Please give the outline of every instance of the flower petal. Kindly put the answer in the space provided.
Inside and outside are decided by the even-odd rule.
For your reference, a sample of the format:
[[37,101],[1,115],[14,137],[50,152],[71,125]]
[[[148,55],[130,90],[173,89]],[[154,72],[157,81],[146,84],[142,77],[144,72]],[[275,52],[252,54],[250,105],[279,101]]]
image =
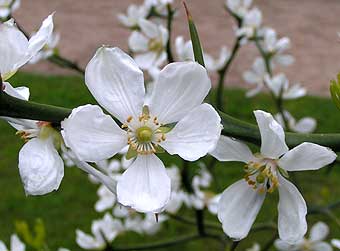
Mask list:
[[288,151],[288,148],[285,142],[285,135],[283,129],[278,122],[274,120],[273,116],[269,113],[260,110],[254,111],[254,112],[261,135],[261,153],[266,157],[276,159]]
[[306,220],[307,208],[306,204],[302,196],[296,187],[290,182],[284,178],[279,174],[279,193],[278,216],[278,230],[280,238],[281,239],[290,243],[295,243],[303,238],[307,231],[307,224]]
[[169,64],[161,70],[151,96],[150,101],[150,113],[158,117],[159,121],[164,124],[176,122],[178,121],[194,108],[202,103],[204,99],[207,95],[211,87],[211,83],[209,77],[205,68],[195,62],[178,62]]
[[24,100],[28,100],[30,95],[30,92],[28,87],[23,87],[25,86],[19,87],[14,88],[10,83],[6,82],[3,83],[4,88],[4,92],[13,97]]
[[310,133],[314,131],[315,131],[317,124],[316,120],[314,118],[310,117],[305,117],[296,122],[296,123],[292,128],[295,132],[306,133]]
[[152,154],[150,155],[138,155],[136,159],[123,174],[119,180],[117,186],[117,193],[118,201],[125,206],[129,206],[140,212],[149,212],[158,213],[162,211],[170,199],[171,187],[170,181],[163,163],[156,155]]
[[243,179],[229,186],[223,193],[219,201],[218,214],[218,218],[221,223],[223,227],[223,231],[230,237],[236,240],[240,240],[246,237],[250,231],[251,227],[254,222],[261,207],[265,198],[265,193],[259,193],[248,185]]
[[80,161],[85,161],[94,162],[110,158],[118,152],[125,146],[127,145],[127,139],[126,132],[119,127],[109,115],[105,115],[99,106],[93,105],[86,105],[73,109],[71,115],[61,123],[62,129],[62,133],[66,146],[70,147]]
[[133,31],[129,38],[128,42],[129,46],[130,49],[135,52],[144,52],[148,50],[148,40],[142,33],[135,31]]
[[280,239],[276,239],[274,243],[275,248],[279,251],[298,251],[303,244],[304,240],[302,240],[296,243],[292,244],[289,243]]
[[315,251],[333,251],[333,249],[330,244],[329,244],[326,242],[319,242],[312,245],[312,250]]
[[225,136],[221,135],[216,147],[210,154],[220,161],[238,161],[247,163],[254,158],[252,153],[248,146],[244,143],[235,139]]
[[21,61],[28,49],[28,40],[21,31],[20,32],[13,22],[6,22],[0,24],[0,38],[1,36],[0,45],[0,71],[3,82],[4,81],[11,77],[18,69],[16,66],[19,61]]
[[329,233],[329,229],[328,225],[323,222],[316,222],[318,223],[314,224],[310,231],[310,240],[316,242],[321,241],[326,239]]
[[28,141],[22,148],[19,153],[19,170],[22,182],[23,182],[24,188],[27,195],[42,195],[53,191],[58,189],[64,175],[64,165],[62,160],[54,146],[52,140],[48,139],[44,140],[37,138]]
[[337,155],[330,149],[313,143],[305,142],[287,152],[278,162],[279,166],[288,171],[314,170],[319,169],[331,163],[335,160]]
[[212,106],[208,104],[201,104],[180,120],[170,132],[166,134],[166,140],[160,143],[160,144],[170,155],[177,154],[185,160],[194,161],[203,156],[214,149],[220,136],[222,128],[220,122],[221,118]]
[[86,67],[85,80],[87,86],[92,94],[101,106],[102,106],[114,116],[118,118],[123,123],[125,123],[128,117],[132,116],[137,119],[141,114],[145,92],[144,85],[143,74],[131,57],[118,48],[112,48],[102,47],[97,50],[95,55]]
[[11,235],[11,251],[25,251],[25,245],[19,238],[16,234],[12,234],[14,235]]

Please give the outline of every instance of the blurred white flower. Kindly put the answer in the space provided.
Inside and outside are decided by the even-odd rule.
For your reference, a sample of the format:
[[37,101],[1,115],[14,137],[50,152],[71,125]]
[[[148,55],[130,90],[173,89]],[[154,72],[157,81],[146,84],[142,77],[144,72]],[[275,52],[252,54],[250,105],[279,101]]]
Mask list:
[[264,60],[260,57],[257,57],[254,62],[251,69],[243,73],[243,78],[247,83],[251,85],[255,85],[255,87],[247,92],[246,95],[248,97],[252,97],[256,95],[261,92],[264,87],[264,81],[266,74],[267,74]]
[[4,23],[0,23],[0,71],[3,82],[4,81],[10,78],[19,68],[25,64],[41,50],[45,45],[49,39],[52,33],[53,29],[53,13],[43,21],[42,25],[37,33],[28,40],[22,32],[15,26],[14,20],[10,20]]
[[29,62],[30,64],[34,64],[42,60],[48,59],[50,57],[56,53],[58,44],[60,40],[60,33],[54,32],[53,32],[49,38],[47,42],[43,48],[35,55],[31,58]]
[[89,250],[97,249],[102,250],[116,238],[120,233],[124,231],[123,225],[120,220],[115,219],[108,213],[101,219],[93,221],[91,227],[92,235],[87,234],[77,228],[76,233],[76,241],[79,246],[84,249]]
[[177,36],[175,42],[175,47],[178,60],[179,61],[194,61],[194,57],[193,48],[191,40],[185,41],[183,37],[181,36]]
[[119,21],[125,26],[129,28],[135,29],[135,28],[139,27],[139,21],[146,18],[149,12],[148,7],[147,9],[144,5],[140,5],[140,6],[132,4],[131,6],[130,4],[127,10],[127,14],[126,15],[121,13],[117,15]]
[[295,84],[292,86],[290,86],[288,78],[282,73],[280,73],[270,78],[267,74],[264,79],[267,86],[273,93],[277,98],[280,97],[285,100],[297,99],[306,95],[306,89],[299,84]]
[[98,188],[97,193],[97,194],[99,198],[97,202],[95,204],[95,210],[98,212],[102,212],[111,208],[115,205],[116,201],[116,195],[109,190],[106,186],[102,185]]
[[[304,133],[310,133],[314,131],[315,131],[317,123],[315,119],[311,117],[305,117],[297,121],[296,120],[288,111],[284,111],[284,115],[286,120],[288,121],[288,125],[289,129],[295,132]],[[284,125],[284,120],[281,113],[279,113],[275,115],[276,122],[277,121],[285,130]]]
[[260,27],[262,22],[262,15],[261,11],[257,8],[253,8],[248,12],[245,15],[243,19],[242,26],[236,30],[236,36],[241,37],[245,38],[240,42],[243,44],[247,42],[247,40],[253,38]]
[[302,239],[307,230],[307,224],[306,219],[307,209],[306,204],[302,196],[296,187],[283,176],[288,176],[287,171],[317,170],[333,162],[336,158],[336,154],[328,148],[312,143],[305,142],[290,150],[285,143],[285,136],[283,128],[275,121],[271,114],[259,110],[254,112],[261,135],[261,152],[253,155],[246,144],[231,138],[225,136],[221,136],[216,148],[211,154],[220,161],[238,161],[246,163],[245,170],[246,174],[244,179],[237,182],[228,187],[223,193],[220,200],[218,210],[218,218],[222,224],[224,232],[233,239],[240,240],[247,236],[256,217],[263,203],[267,193],[271,193],[277,188],[279,192],[278,217],[278,231],[281,239],[290,243],[296,242]]
[[[118,159],[104,160],[103,160],[96,162],[97,169],[101,171],[101,172],[114,179],[118,179],[116,178],[120,176],[122,169],[123,171],[123,166],[122,162],[125,158],[123,158],[122,157],[122,161],[116,160]],[[91,174],[88,175],[90,181],[94,184],[99,184],[100,182],[100,180]]]
[[324,241],[329,233],[329,228],[325,223],[321,222],[317,222],[317,223],[313,225],[310,231],[310,234],[308,239],[304,238],[293,244],[287,242],[279,239],[276,240],[274,244],[277,250],[282,251],[296,251],[300,250],[309,251],[331,251],[333,250],[330,244]]
[[[58,150],[61,145],[61,135],[47,122],[37,121],[4,117],[2,118],[6,120],[16,129],[18,134],[27,142],[25,144],[21,149],[19,153],[19,171],[24,188],[27,195],[42,195],[58,189],[64,175],[64,164],[62,159],[59,155]],[[9,83],[5,82],[4,84],[4,90],[7,94],[23,100],[29,100],[29,88],[24,87],[13,88]]]
[[264,34],[263,47],[264,51],[270,55],[272,66],[279,65],[287,66],[293,63],[294,61],[294,57],[290,55],[286,54],[284,54],[285,51],[290,48],[290,39],[286,37],[281,38],[277,40],[277,36],[276,31],[270,28],[265,28],[267,29],[263,29]]
[[168,32],[166,28],[161,25],[159,25],[147,20],[143,19],[139,21],[141,31],[133,31],[129,38],[128,45],[129,43],[129,47],[134,54],[134,58],[139,67],[144,70],[147,70],[153,67],[158,67],[165,63],[167,56],[165,49],[168,39]]
[[0,19],[4,19],[10,17],[14,11],[18,9],[20,6],[21,0],[0,0]]
[[10,249],[8,249],[3,241],[0,241],[0,251],[25,251],[25,244],[20,240],[16,234],[12,234],[11,236],[10,245]]
[[169,5],[173,4],[173,0],[145,0],[144,2],[144,6],[149,10],[151,10],[151,8],[155,8],[154,9],[159,15],[166,16],[167,14],[167,5]]
[[216,59],[213,58],[210,54],[206,53],[204,53],[204,60],[206,69],[211,72],[215,72],[221,70],[229,59],[231,54],[227,47],[225,46],[223,46],[220,51],[219,57]]
[[[160,73],[147,106],[144,106],[144,98],[145,92],[143,74],[131,57],[119,49],[102,47],[97,52],[86,68],[85,78],[87,86],[98,102],[124,125],[120,128],[109,115],[105,115],[100,107],[95,105],[86,105],[74,109],[69,117],[62,122],[62,134],[66,145],[71,148],[77,157],[82,161],[94,162],[110,158],[129,144],[129,154],[136,158],[118,181],[117,188],[117,194],[118,200],[122,205],[129,206],[140,212],[150,212],[157,213],[162,211],[170,199],[171,183],[163,163],[155,154],[159,146],[171,154],[177,154],[185,160],[194,161],[205,155],[215,147],[221,132],[220,117],[212,106],[202,102],[211,88],[210,80],[205,69],[197,63],[191,62],[172,63],[166,66]],[[171,128],[164,126],[176,122],[175,127]]]
[[261,249],[260,245],[258,243],[254,243],[252,247],[245,250],[248,251],[260,251]]
[[248,12],[252,3],[252,0],[226,0],[226,5],[227,7],[232,13],[240,18],[243,18]]
[[149,213],[145,215],[145,217],[142,222],[142,229],[143,233],[150,235],[154,235],[155,234],[161,229],[162,223],[168,219],[166,215],[160,214],[158,217],[158,221],[156,221],[155,215],[151,213]]
[[340,240],[338,239],[333,239],[332,238],[331,243],[335,248],[340,249]]

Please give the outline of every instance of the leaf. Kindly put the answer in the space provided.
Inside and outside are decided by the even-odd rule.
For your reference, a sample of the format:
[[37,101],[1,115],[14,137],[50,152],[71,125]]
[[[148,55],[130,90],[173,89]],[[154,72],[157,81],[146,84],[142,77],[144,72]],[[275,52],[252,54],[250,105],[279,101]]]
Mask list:
[[334,103],[340,111],[340,72],[337,76],[337,80],[331,80],[330,89],[331,96]]
[[193,49],[195,60],[196,61],[204,67],[205,67],[203,55],[203,51],[201,45],[197,30],[190,13],[185,2],[186,1],[183,1],[183,5],[184,5],[186,11],[189,28],[190,35],[193,47]]

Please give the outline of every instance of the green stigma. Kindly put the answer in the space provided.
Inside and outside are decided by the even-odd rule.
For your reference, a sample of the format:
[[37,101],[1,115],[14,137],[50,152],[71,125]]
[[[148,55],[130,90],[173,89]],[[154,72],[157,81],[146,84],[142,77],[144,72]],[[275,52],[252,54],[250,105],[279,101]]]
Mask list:
[[145,126],[138,128],[136,131],[136,136],[139,143],[148,143],[152,141],[153,133],[153,131],[148,127],[146,126]]

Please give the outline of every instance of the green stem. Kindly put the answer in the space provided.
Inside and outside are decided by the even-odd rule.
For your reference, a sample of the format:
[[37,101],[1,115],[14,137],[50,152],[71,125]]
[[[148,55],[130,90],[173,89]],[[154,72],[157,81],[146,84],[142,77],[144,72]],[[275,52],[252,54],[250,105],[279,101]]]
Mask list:
[[224,66],[221,70],[218,71],[219,78],[218,83],[216,97],[216,105],[219,110],[223,111],[223,107],[224,107],[223,103],[224,99],[224,83],[226,75],[230,67],[232,62],[236,56],[237,53],[240,47],[240,42],[241,38],[239,36],[235,42],[233,46],[232,51],[230,57],[226,62]]
[[174,62],[174,59],[172,53],[171,45],[171,41],[172,27],[173,17],[175,13],[175,11],[171,9],[171,4],[167,4],[167,13],[168,11],[167,20],[167,24],[168,36],[168,40],[166,45],[166,49],[167,55],[168,63],[170,63]]

